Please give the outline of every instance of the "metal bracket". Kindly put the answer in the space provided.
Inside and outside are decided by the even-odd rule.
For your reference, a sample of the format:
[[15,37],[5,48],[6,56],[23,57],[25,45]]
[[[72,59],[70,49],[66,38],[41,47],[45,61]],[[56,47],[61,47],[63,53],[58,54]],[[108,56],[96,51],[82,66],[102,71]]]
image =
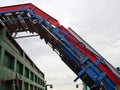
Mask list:
[[96,59],[95,65],[101,64],[99,63],[103,60],[101,58],[97,60]]
[[105,73],[101,73],[99,76],[100,77],[97,77],[98,82],[99,81],[102,81],[106,76],[106,74]]
[[84,56],[80,62],[80,64],[84,64],[88,59],[89,58]]
[[89,68],[89,65],[87,66],[80,71],[77,75],[78,77],[73,81],[75,82],[79,79],[82,74]]

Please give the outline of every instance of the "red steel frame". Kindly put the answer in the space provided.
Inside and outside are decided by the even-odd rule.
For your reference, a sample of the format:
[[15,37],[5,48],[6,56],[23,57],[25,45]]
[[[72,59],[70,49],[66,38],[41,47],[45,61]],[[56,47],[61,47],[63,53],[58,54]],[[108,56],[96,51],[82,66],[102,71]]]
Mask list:
[[[63,31],[61,32],[68,33],[69,33],[70,37],[71,37],[73,38],[69,38],[69,36],[66,36],[66,39],[74,45],[78,50],[84,54],[86,54],[93,63],[95,63],[97,61],[97,57],[84,47],[76,42],[77,41],[78,41],[65,27],[59,24],[58,20],[55,19],[43,11],[32,4],[30,3],[26,3],[28,4],[23,4],[11,6],[3,7],[0,8],[0,12],[5,12],[15,10],[19,10],[23,8],[26,8],[31,10],[36,14],[44,19],[46,19],[48,22],[61,30]],[[105,72],[108,77],[118,86],[120,86],[120,82],[117,80],[115,76],[110,70],[104,63],[100,63],[99,65],[98,63],[98,67],[101,71]]]

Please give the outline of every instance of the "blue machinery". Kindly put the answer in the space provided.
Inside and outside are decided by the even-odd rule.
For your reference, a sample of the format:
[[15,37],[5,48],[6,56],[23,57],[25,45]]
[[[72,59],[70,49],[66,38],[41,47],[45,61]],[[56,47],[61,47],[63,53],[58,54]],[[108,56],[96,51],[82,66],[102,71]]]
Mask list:
[[67,29],[60,25],[58,21],[32,4],[28,3],[28,4],[17,5],[13,6],[1,7],[0,10],[0,20],[1,24],[5,27],[12,36],[16,37],[17,33],[19,32],[23,32],[28,31],[31,33],[37,33],[40,37],[40,38],[45,40],[46,44],[47,44],[59,55],[62,60],[77,76],[77,78],[73,81],[75,81],[80,78],[85,84],[89,86],[91,90],[120,90],[120,73],[111,65],[100,55],[91,47],[80,37],[71,29]]

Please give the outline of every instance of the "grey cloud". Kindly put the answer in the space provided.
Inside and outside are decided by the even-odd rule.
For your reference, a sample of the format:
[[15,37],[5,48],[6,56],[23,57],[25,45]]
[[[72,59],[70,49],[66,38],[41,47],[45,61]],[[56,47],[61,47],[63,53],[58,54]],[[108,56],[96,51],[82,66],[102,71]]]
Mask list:
[[[82,37],[103,56],[115,67],[120,65],[120,56],[119,58],[120,50],[120,11],[120,4],[119,6],[120,1],[118,0],[113,0],[115,1],[109,0],[60,0],[42,0],[44,1],[38,0],[30,0],[32,1],[26,0],[27,1],[22,0],[18,1],[18,0],[11,1],[9,0],[5,2],[4,0],[1,0],[1,4],[8,5],[9,5],[9,3],[13,2],[12,4],[30,2],[34,4],[46,12],[60,21],[60,23],[66,27],[70,27]],[[56,54],[52,52],[52,49],[42,41],[38,39],[34,39],[30,38],[32,39],[20,40],[19,41],[19,42],[22,47],[34,61],[37,65],[46,75],[46,79],[50,82],[54,83],[57,86],[54,86],[53,90],[64,90],[62,89],[69,90],[75,90],[74,83],[73,85],[73,80],[75,76],[71,70],[64,64]],[[63,88],[62,86],[58,85],[63,85]]]

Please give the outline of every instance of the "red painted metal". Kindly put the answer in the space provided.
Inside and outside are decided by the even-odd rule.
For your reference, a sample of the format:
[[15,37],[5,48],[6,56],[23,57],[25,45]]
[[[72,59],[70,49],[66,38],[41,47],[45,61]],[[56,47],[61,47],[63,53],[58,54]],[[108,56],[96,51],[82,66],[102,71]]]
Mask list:
[[[68,33],[69,36],[66,36],[66,39],[72,44],[81,52],[85,55],[87,55],[89,58],[93,63],[97,60],[97,57],[84,47],[76,42],[75,41],[75,40],[78,41],[65,27],[59,24],[58,20],[55,19],[43,11],[32,4],[30,3],[26,4],[22,4],[13,6],[3,7],[0,8],[0,12],[5,12],[13,10],[19,10],[23,8],[23,7],[31,10],[36,14],[41,17],[47,20],[48,22],[62,30],[63,32]],[[114,75],[104,63],[100,63],[98,66],[98,67],[101,71],[105,72],[108,77],[117,85],[120,86],[120,83],[119,82]],[[76,40],[71,39],[74,38]],[[70,38],[71,36],[72,38]]]
[[23,4],[10,6],[4,7],[0,7],[0,12],[5,12],[15,10],[19,10],[23,8],[26,8],[31,10],[36,14],[41,17],[45,19],[47,19],[47,21],[51,23],[53,25],[57,27],[60,26],[59,22],[51,16],[46,13],[37,7],[30,3],[26,3],[28,4]]
[[[72,43],[77,49],[85,55],[89,57],[89,58],[94,64],[96,62],[97,58],[97,57],[84,47],[79,44],[75,41],[75,40],[79,41],[69,32],[68,31],[65,27],[64,29],[64,26],[60,26],[59,28],[64,32],[69,34],[67,35],[70,35],[70,37],[68,36],[66,36],[66,39]],[[98,63],[98,67],[101,71],[105,72],[108,77],[116,84],[120,86],[120,83],[119,82],[114,75],[110,70],[104,63],[100,63],[99,65]],[[74,38],[76,40],[71,39]],[[72,38],[70,38],[71,36]]]

